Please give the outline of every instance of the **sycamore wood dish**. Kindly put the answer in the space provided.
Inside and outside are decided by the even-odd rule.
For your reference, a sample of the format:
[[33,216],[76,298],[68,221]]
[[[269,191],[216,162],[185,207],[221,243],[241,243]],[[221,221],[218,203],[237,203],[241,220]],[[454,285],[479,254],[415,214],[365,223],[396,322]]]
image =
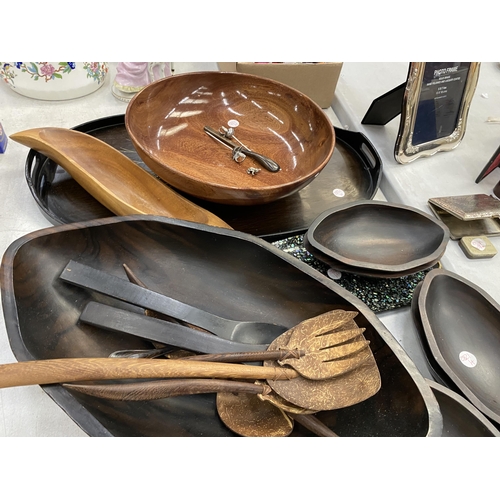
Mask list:
[[13,134],[9,137],[15,141],[38,151],[60,164],[81,186],[103,205],[116,215],[151,214],[175,218],[229,228],[230,226],[213,214],[191,202],[151,175],[122,153],[99,139],[75,130],[53,127],[30,129]]
[[[335,131],[330,121],[321,108],[299,91],[275,81],[243,73],[200,72],[183,74],[156,81],[146,87],[131,100],[125,113],[125,125],[133,144],[144,163],[162,179],[175,188],[201,199],[229,205],[252,205],[263,204],[289,196],[307,185],[321,172],[332,155],[335,144]],[[232,160],[232,151],[204,132],[206,126],[218,131],[222,127],[232,127],[235,122],[234,135],[247,148],[271,159],[279,165],[280,171],[270,172],[249,156],[240,164]],[[261,168],[257,175],[249,175],[246,170],[250,167]]]

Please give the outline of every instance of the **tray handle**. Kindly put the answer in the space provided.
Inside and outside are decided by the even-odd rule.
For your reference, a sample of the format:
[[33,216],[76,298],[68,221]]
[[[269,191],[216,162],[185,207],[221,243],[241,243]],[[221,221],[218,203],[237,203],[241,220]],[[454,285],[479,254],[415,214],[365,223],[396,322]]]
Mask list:
[[372,170],[379,171],[382,167],[382,161],[378,153],[364,134],[335,127],[335,132],[337,137],[349,145],[361,156],[364,165],[368,166]]

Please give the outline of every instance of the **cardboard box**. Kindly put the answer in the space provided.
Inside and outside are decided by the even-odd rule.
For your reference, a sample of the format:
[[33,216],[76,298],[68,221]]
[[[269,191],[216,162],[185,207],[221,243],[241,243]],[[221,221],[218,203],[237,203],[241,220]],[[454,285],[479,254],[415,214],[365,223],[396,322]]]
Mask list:
[[251,74],[275,80],[295,88],[309,97],[321,107],[326,108],[330,107],[335,91],[342,67],[343,62],[305,63],[263,63],[241,62],[218,62],[218,67],[220,71],[229,72],[239,72]]

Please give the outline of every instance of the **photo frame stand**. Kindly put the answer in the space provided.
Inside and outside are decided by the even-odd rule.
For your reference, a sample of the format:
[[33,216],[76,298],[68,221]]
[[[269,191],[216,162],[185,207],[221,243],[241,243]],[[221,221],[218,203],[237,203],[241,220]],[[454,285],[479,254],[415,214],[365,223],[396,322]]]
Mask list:
[[465,133],[468,113],[471,101],[475,91],[479,75],[480,63],[476,62],[410,62],[408,72],[407,81],[374,100],[362,120],[362,125],[385,125],[401,113],[400,123],[394,150],[394,157],[398,163],[406,164],[422,157],[428,157],[442,151],[450,151],[459,145]]

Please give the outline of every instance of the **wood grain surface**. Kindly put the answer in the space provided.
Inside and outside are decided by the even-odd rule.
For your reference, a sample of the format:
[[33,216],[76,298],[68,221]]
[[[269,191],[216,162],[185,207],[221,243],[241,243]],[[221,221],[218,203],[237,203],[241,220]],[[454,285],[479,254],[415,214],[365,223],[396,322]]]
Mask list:
[[46,127],[17,132],[9,137],[13,140],[41,152],[58,163],[88,192],[112,212],[117,215],[148,214],[160,215],[222,227],[230,228],[229,225],[213,214],[189,201],[152,176],[123,154],[99,139],[78,131],[54,127]]
[[[299,91],[275,81],[243,73],[202,72],[183,74],[153,82],[136,95],[126,109],[125,122],[128,133],[135,147],[145,164],[167,183],[177,189],[201,199],[233,205],[253,205],[265,203],[285,197],[297,191],[312,181],[326,165],[333,152],[335,144],[335,131],[329,119],[320,107]],[[277,172],[270,172],[249,156],[241,164],[232,160],[232,151],[205,133],[205,125],[217,130],[223,126],[228,128],[235,119],[237,124],[234,128],[234,136],[248,149],[272,159],[281,169]],[[247,170],[250,166],[261,169],[256,175],[248,175]]]

